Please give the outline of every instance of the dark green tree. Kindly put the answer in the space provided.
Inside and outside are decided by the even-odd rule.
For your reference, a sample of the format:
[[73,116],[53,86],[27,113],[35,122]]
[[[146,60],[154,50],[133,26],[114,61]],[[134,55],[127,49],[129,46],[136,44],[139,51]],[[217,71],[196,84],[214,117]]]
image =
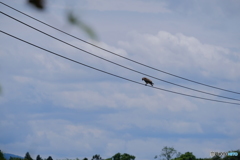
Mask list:
[[37,155],[36,160],[44,160],[39,156],[41,155]]
[[83,160],[87,160],[89,159],[85,157]]
[[38,9],[42,10],[46,7],[45,6],[44,0],[28,0],[28,3],[33,5],[34,6]]
[[0,151],[0,160],[6,160],[4,157],[4,156],[1,150]]
[[[97,40],[98,39],[96,34],[93,29],[79,18],[72,12],[74,11],[69,11],[67,14],[67,21],[71,24],[77,26],[82,30],[91,38],[94,40]],[[28,0],[28,4],[32,5],[35,8],[41,11],[45,11],[43,10],[47,7],[46,6],[45,0]]]
[[212,160],[212,158],[196,158],[196,160]]
[[176,160],[196,160],[196,157],[191,153],[193,152],[185,152],[187,153],[183,154],[177,158],[173,159]]
[[216,155],[212,157],[212,160],[221,160],[222,158],[218,155]]
[[113,159],[114,160],[134,160],[135,158],[135,156],[127,154],[127,153],[122,154],[118,153],[116,154],[112,157]]
[[234,151],[228,151],[231,152],[236,152],[239,154],[236,156],[226,156],[222,159],[225,160],[240,160],[240,150],[236,150]]
[[97,155],[97,154],[93,156],[92,159],[93,160],[100,160],[103,159],[99,156],[101,155]]
[[177,152],[173,147],[169,147],[165,146],[162,150],[161,154],[158,156],[156,154],[155,158],[160,157],[158,158],[162,157],[163,160],[168,160],[173,159],[173,156],[177,154]]
[[8,160],[24,160],[22,158],[16,157],[10,157],[10,159]]
[[33,160],[29,153],[30,152],[27,152],[24,158],[24,160]]
[[48,160],[52,160],[54,159],[50,156],[46,159]]
[[135,156],[127,154],[128,153],[124,153],[123,155],[122,153],[120,160],[134,160],[135,158]]
[[176,158],[180,157],[182,155],[179,151],[176,155]]
[[112,160],[120,160],[121,154],[120,153],[116,153],[112,158],[114,159]]

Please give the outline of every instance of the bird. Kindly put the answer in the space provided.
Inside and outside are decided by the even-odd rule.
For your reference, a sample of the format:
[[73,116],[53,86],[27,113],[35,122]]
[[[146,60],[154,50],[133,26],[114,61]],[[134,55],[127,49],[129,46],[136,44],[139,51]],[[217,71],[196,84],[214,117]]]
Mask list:
[[142,80],[143,80],[147,83],[144,85],[150,84],[152,87],[154,83],[149,79],[145,77],[143,77]]

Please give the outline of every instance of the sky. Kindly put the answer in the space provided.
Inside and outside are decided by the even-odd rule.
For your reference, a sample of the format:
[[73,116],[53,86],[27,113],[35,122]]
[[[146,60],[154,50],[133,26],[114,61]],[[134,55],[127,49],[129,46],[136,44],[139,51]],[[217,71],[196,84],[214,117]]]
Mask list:
[[[22,156],[28,151],[34,159],[38,154],[44,158],[51,156],[55,159],[91,157],[96,154],[100,154],[102,158],[109,158],[119,152],[134,155],[137,160],[149,160],[160,154],[163,147],[173,147],[180,153],[191,152],[198,158],[210,157],[210,151],[219,151],[224,152],[240,149],[240,105],[235,105],[209,101],[175,94],[130,82],[86,67],[56,56],[6,35],[0,32],[0,83],[1,87],[0,104],[0,148],[3,152],[16,154]],[[40,11],[27,4],[25,0],[2,0],[0,1],[68,33],[123,56],[175,75],[217,87],[233,91],[240,92],[240,31],[240,2],[236,0],[201,0],[164,1],[150,0],[97,0],[73,0],[69,1],[57,0],[46,0],[46,7],[44,11]],[[0,13],[0,26],[1,30],[51,51],[88,65],[144,84],[142,80],[143,75],[130,71],[92,56],[40,33]],[[127,67],[170,82],[218,95],[240,99],[240,95],[211,88],[180,79],[137,64],[103,51],[59,32],[27,17],[5,6],[0,4],[1,11],[34,27],[82,49]],[[155,87],[191,95],[218,100],[239,103],[235,101],[204,94],[169,84],[150,78],[154,83]],[[97,35],[97,39],[91,39],[80,27],[70,24],[67,20],[67,14],[71,11],[80,20],[92,28]]]

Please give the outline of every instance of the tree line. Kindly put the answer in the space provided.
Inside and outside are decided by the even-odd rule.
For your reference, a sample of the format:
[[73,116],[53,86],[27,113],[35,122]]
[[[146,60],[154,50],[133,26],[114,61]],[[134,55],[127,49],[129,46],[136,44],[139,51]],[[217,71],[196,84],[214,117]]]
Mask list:
[[[182,153],[176,151],[173,147],[169,147],[165,146],[162,150],[160,154],[155,156],[154,159],[161,160],[240,160],[240,150],[228,151],[236,153],[234,156],[228,155],[216,155],[210,158],[196,158],[196,156],[191,152],[185,152],[184,154],[180,154]],[[88,160],[135,160],[136,157],[132,155],[126,153],[122,154],[120,153],[116,153],[115,155],[109,158],[103,159],[102,158],[99,154],[93,155],[91,159]],[[30,152],[27,152],[24,158],[10,157],[10,159],[8,160],[34,160],[29,153]],[[44,159],[39,155],[37,155],[36,160],[53,160],[53,159],[50,155],[49,157]],[[6,160],[1,150],[0,151],[0,160]],[[70,159],[66,158],[67,159],[61,159],[62,160],[72,160],[74,159]],[[85,158],[81,160],[87,160],[89,159],[85,157]],[[73,160],[80,160],[82,159],[77,158]],[[61,160],[59,159],[57,159],[57,160]]]

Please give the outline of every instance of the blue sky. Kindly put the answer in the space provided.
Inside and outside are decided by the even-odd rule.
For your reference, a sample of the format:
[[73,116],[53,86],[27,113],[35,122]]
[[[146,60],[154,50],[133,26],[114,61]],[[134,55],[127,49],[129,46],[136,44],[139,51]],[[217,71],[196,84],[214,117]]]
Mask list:
[[[44,159],[51,155],[54,159],[61,158],[90,158],[95,154],[99,154],[104,158],[109,158],[118,152],[131,154],[140,160],[154,159],[154,155],[159,155],[164,146],[174,147],[180,153],[191,152],[198,158],[209,157],[211,151],[226,151],[240,149],[239,106],[200,100],[173,94],[128,82],[96,71],[55,56],[0,33],[0,82],[2,90],[0,97],[0,149],[5,152],[17,154],[23,156],[28,150],[34,159],[39,153]],[[219,0],[188,1],[124,0],[108,0],[52,1],[48,0],[46,9],[43,13],[26,4],[25,0],[1,0],[5,3],[43,21],[69,33],[129,58],[168,72],[214,86],[240,92],[240,66],[240,3],[233,0],[227,1]],[[0,29],[32,43],[91,66],[140,82],[143,76],[105,62],[48,37],[29,28],[1,14]],[[205,87],[175,78],[130,62],[90,46],[47,27],[16,12],[0,4],[1,11],[76,46],[123,65],[159,78],[190,87],[223,96],[227,96],[240,99],[239,95],[229,93]],[[68,24],[65,13],[70,10],[74,12],[79,18],[92,27],[97,34],[99,41],[93,41],[80,28]],[[167,84],[157,80],[153,80],[156,87],[217,100],[225,100]]]

